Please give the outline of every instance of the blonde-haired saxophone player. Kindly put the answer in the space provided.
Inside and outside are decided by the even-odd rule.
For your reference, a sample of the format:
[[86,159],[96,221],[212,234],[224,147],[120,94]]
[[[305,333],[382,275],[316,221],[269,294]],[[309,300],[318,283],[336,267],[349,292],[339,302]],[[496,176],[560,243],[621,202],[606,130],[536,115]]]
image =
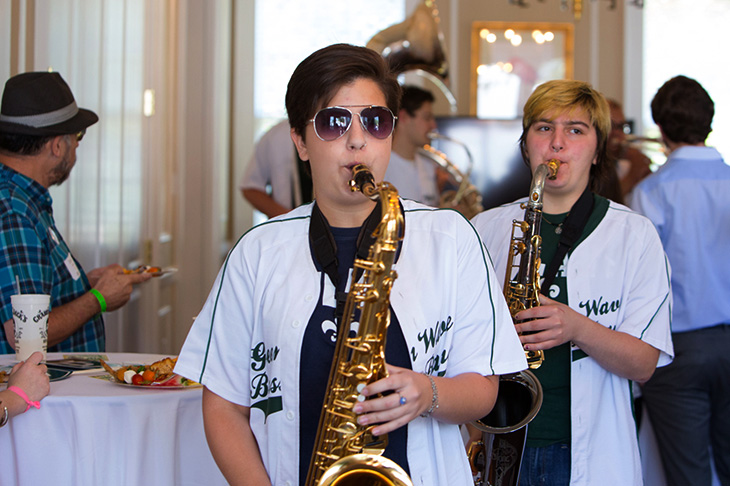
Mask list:
[[[249,230],[230,253],[182,349],[175,371],[204,383],[203,408],[206,432],[215,461],[231,484],[303,484],[308,471],[333,354],[339,310],[349,287],[353,259],[367,257],[374,225],[381,219],[377,203],[348,187],[356,165],[363,164],[380,183],[388,163],[400,89],[381,56],[370,49],[340,44],[321,49],[302,61],[289,80],[286,103],[292,136],[301,158],[310,162],[316,201]],[[366,386],[360,393],[365,400],[353,407],[359,424],[375,424],[374,435],[388,434],[389,442],[384,454],[406,471],[415,485],[471,485],[472,481],[458,426],[487,413],[496,399],[497,375],[526,368],[524,355],[482,243],[468,221],[454,211],[436,209],[400,199],[405,224],[393,269],[398,272],[390,294],[391,319],[385,354],[389,376]]]
[[[536,331],[519,337],[527,350],[545,350],[545,361],[536,371],[544,392],[542,408],[528,427],[527,445],[521,468],[520,485],[643,485],[635,422],[632,413],[631,381],[645,382],[658,366],[669,364],[673,353],[670,332],[670,269],[657,233],[650,221],[629,209],[595,194],[606,171],[613,170],[606,157],[606,141],[610,126],[609,108],[603,96],[584,82],[560,80],[539,85],[525,104],[520,144],[524,160],[531,170],[553,158],[561,162],[556,179],[545,182],[543,197],[541,277],[555,276],[551,283],[541,285],[541,305],[517,313],[517,332]],[[473,219],[493,259],[497,273],[504,275],[513,219],[522,219],[521,200],[480,214]]]

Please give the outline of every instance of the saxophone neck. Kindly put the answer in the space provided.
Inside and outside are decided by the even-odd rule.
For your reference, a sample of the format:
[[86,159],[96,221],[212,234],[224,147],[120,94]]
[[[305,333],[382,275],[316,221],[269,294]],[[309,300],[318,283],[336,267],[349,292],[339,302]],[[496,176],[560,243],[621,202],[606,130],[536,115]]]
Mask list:
[[552,159],[545,163],[538,165],[533,175],[528,201],[528,207],[532,209],[541,209],[543,204],[543,194],[545,182],[547,179],[554,180],[557,176],[560,164],[560,161],[556,159]]

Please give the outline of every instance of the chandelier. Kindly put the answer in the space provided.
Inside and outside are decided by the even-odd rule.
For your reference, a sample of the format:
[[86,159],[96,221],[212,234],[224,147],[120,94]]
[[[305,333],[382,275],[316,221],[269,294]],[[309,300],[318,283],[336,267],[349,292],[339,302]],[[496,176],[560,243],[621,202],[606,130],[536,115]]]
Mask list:
[[[573,10],[575,20],[580,20],[581,16],[582,16],[583,0],[560,0],[560,10]],[[507,0],[510,4],[522,7],[529,7],[525,0]],[[628,5],[632,5],[638,8],[643,8],[644,0],[628,0]],[[609,10],[615,10],[617,0],[607,0],[609,3]],[[547,0],[536,0],[543,3]]]

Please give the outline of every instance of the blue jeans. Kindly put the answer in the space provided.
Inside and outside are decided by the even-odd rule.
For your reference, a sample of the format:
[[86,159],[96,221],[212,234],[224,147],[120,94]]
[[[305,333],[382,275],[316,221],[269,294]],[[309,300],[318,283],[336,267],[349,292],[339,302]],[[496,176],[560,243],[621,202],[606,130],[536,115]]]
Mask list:
[[520,486],[568,486],[570,482],[571,464],[571,449],[569,444],[555,444],[545,447],[526,447],[524,451],[520,472]]

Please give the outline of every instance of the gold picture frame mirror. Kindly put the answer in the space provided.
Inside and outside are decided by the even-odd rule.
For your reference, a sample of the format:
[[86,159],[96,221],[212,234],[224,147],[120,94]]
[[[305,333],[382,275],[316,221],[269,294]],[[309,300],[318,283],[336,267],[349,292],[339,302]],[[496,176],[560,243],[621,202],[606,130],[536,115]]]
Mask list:
[[536,86],[551,79],[572,79],[574,66],[574,25],[569,23],[513,22],[492,22],[480,21],[472,23],[471,42],[471,80],[470,115],[485,119],[520,119],[525,102]]

